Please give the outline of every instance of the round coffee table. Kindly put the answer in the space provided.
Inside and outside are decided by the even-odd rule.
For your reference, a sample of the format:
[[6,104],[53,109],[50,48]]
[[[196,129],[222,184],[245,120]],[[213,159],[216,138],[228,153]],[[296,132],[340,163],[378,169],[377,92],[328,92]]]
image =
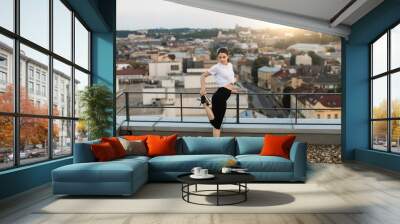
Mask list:
[[[182,183],[181,192],[182,190],[182,199],[187,202],[190,203],[202,205],[217,205],[217,206],[238,204],[247,200],[247,193],[249,190],[246,184],[255,180],[255,178],[253,175],[246,173],[230,173],[226,174],[218,173],[213,174],[215,177],[211,179],[194,179],[190,177],[191,173],[186,174],[178,175],[177,180]],[[190,200],[190,196],[216,197],[216,204],[205,204],[194,202]],[[221,197],[231,197],[234,196],[240,196],[239,200],[229,203],[221,203]],[[213,190],[198,190],[197,185],[215,185],[217,189]],[[238,186],[237,190],[230,190],[220,189],[220,185],[234,185]],[[194,191],[190,191],[190,186],[194,186],[192,185],[196,186]],[[215,194],[206,194],[204,193],[215,192]]]

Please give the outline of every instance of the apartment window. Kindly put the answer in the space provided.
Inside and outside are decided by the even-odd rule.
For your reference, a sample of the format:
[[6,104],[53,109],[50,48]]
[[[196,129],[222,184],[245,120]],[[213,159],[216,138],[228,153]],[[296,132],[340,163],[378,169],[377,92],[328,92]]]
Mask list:
[[38,69],[36,69],[36,74],[35,72],[36,76],[35,74],[36,80],[40,81],[40,70]]
[[32,66],[29,66],[28,74],[29,78],[29,79],[33,80],[34,78],[34,70]]
[[42,84],[42,96],[46,97],[46,86],[43,86]]
[[176,71],[179,70],[179,65],[171,65],[171,69],[172,71]]
[[[8,169],[70,155],[72,154],[76,133],[75,129],[80,131],[79,138],[86,141],[86,131],[81,127],[76,128],[79,113],[74,113],[74,104],[78,96],[74,96],[80,91],[70,87],[75,86],[79,88],[90,85],[90,31],[66,2],[61,0],[0,0],[0,26],[5,29],[0,29],[0,82],[6,82],[8,88],[0,90],[0,123],[2,127],[0,133],[0,170]],[[15,75],[19,81],[19,87],[15,88],[14,79]],[[62,107],[57,107],[57,100],[63,101]],[[15,66],[18,66],[18,74],[13,74]],[[19,7],[14,8],[14,2],[19,2]],[[19,21],[16,25],[14,32],[14,21]],[[18,112],[14,111],[15,106],[19,108]],[[19,57],[19,62],[13,59]],[[16,14],[13,9],[19,10]],[[14,133],[14,129],[20,130]],[[78,74],[76,79],[74,73]]]
[[4,71],[0,71],[0,84],[5,85],[7,82],[7,75]]
[[0,67],[6,68],[7,66],[7,59],[6,55],[0,54]]
[[33,94],[34,92],[34,83],[31,81],[29,81],[28,84],[28,92],[29,94]]
[[40,84],[36,84],[36,95],[40,95]]
[[400,94],[398,90],[400,83],[400,26],[399,24],[389,29],[370,44],[371,64],[371,73],[370,77],[371,87],[371,113],[370,117],[371,121],[371,149],[396,153],[400,153]]

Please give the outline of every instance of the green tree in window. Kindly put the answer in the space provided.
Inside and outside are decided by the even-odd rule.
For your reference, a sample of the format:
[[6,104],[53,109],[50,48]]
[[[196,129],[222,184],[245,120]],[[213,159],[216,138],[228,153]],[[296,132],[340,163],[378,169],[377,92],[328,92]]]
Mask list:
[[80,94],[80,105],[83,110],[82,113],[81,119],[84,120],[88,130],[88,136],[90,140],[91,140],[111,135],[108,131],[112,125],[113,103],[113,94],[106,85],[100,84],[96,84],[91,86],[86,87]]

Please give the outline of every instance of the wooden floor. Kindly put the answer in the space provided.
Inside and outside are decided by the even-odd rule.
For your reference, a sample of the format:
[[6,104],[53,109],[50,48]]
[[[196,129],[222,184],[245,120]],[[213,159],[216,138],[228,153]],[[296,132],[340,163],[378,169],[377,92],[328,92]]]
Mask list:
[[54,198],[51,193],[49,185],[43,186],[33,190],[8,199],[0,202],[0,223],[5,223],[9,224],[14,223],[42,224],[59,223],[81,223],[130,224],[128,223],[147,224],[167,223],[174,224],[187,223],[212,224],[227,223],[232,224],[243,223],[247,224],[260,223],[288,223],[292,224],[297,223],[311,224],[316,223],[359,223],[400,224],[400,174],[393,173],[356,163],[347,163],[334,165],[320,164],[314,164],[310,166],[308,182],[316,183],[321,185],[328,189],[347,201],[363,201],[367,206],[363,208],[361,213],[351,214],[236,214],[123,214],[38,214],[33,212],[37,208],[51,202]]

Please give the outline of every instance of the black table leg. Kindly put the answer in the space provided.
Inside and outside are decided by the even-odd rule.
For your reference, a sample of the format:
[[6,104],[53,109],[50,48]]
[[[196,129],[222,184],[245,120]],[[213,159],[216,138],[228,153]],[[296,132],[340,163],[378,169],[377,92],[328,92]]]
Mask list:
[[217,206],[219,206],[219,184],[217,184]]
[[190,202],[189,198],[190,192],[190,184],[188,184],[187,187],[187,192],[188,190],[187,197],[187,201]]
[[247,181],[245,184],[245,200],[243,201],[247,201],[247,191],[248,193],[247,185]]

